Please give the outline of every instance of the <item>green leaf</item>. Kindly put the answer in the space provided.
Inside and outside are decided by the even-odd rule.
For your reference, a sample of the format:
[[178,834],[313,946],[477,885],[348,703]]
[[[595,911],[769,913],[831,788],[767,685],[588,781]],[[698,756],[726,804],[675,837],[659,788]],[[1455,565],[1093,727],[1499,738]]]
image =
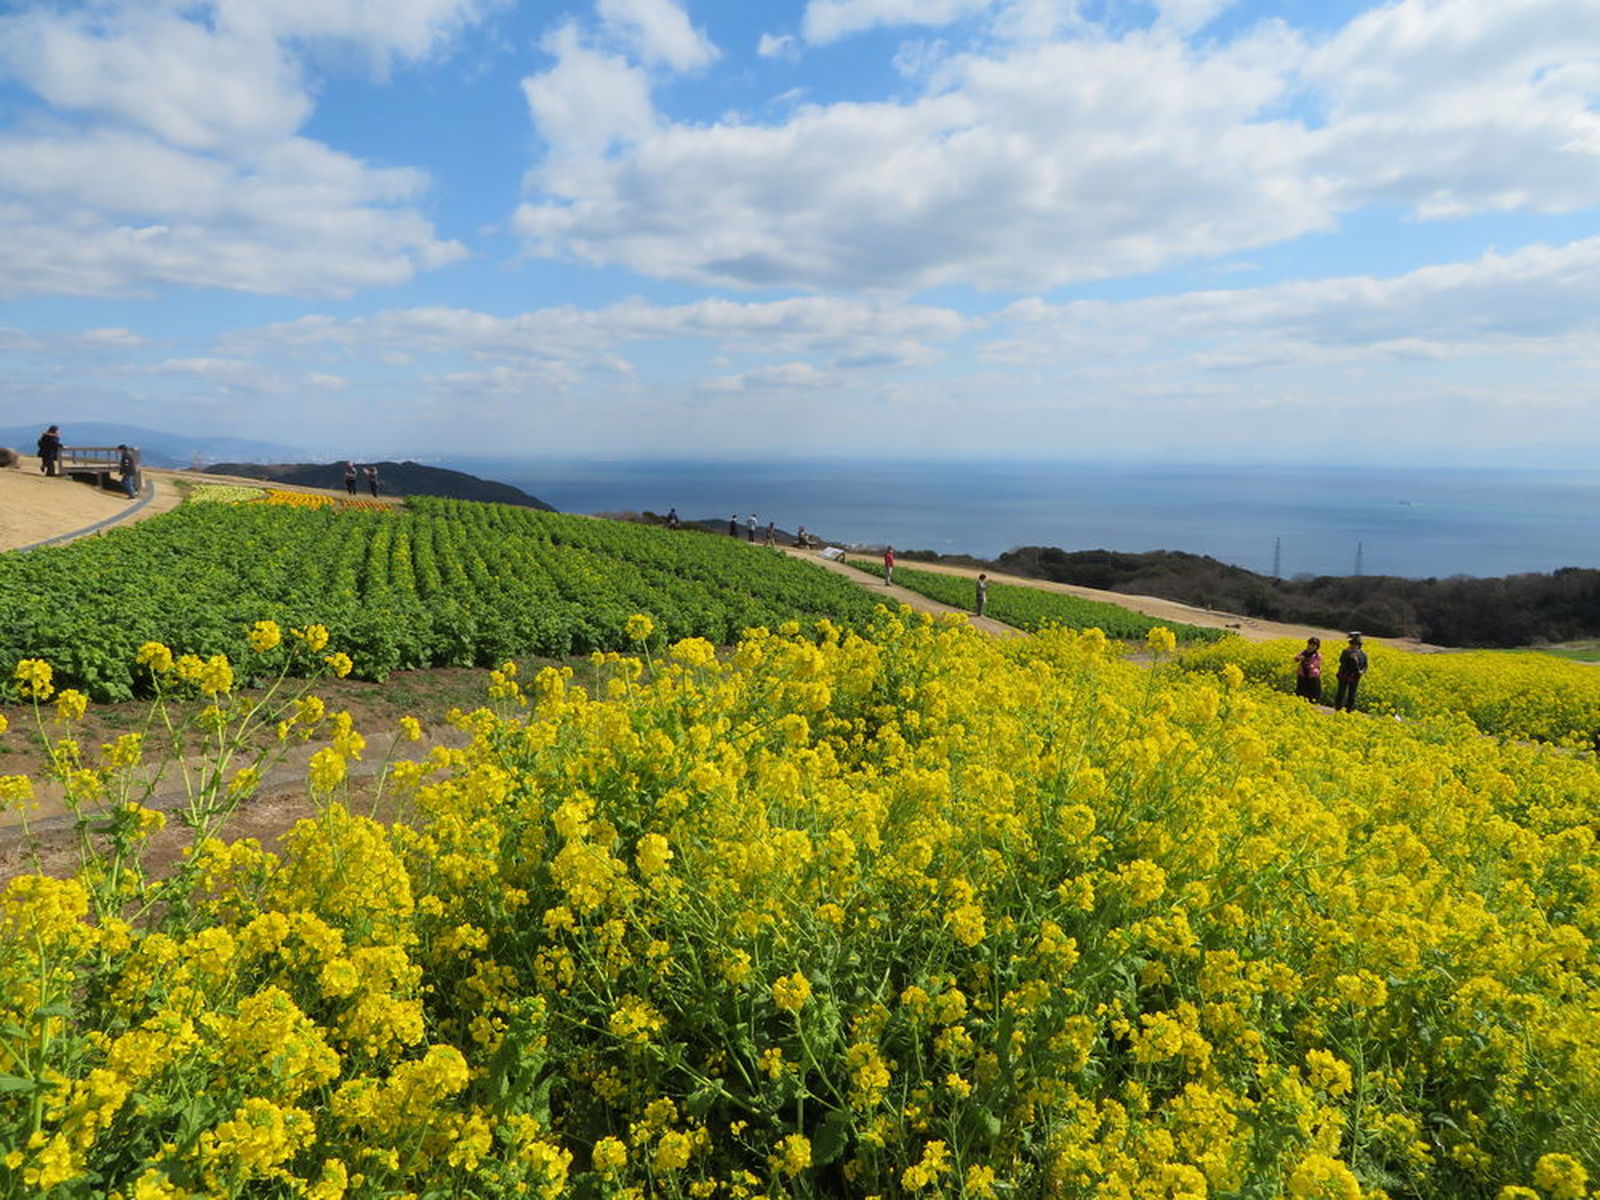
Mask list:
[[817,1167],[826,1166],[841,1157],[850,1142],[853,1129],[853,1116],[848,1110],[835,1109],[829,1112],[817,1130],[812,1140],[812,1166]]

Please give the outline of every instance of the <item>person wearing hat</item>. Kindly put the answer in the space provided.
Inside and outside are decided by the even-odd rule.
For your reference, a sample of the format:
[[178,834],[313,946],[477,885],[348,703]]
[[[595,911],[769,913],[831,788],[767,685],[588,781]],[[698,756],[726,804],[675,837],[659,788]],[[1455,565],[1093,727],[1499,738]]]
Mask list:
[[1337,674],[1337,687],[1333,710],[1353,711],[1358,684],[1368,668],[1368,659],[1363,647],[1362,633],[1352,631],[1348,636],[1348,645],[1340,652]]

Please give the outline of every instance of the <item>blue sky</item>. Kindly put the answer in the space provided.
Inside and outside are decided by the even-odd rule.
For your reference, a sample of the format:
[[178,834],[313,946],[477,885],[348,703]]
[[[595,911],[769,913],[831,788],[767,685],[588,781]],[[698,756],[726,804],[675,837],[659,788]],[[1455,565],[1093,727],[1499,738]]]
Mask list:
[[118,419],[146,427],[281,440],[330,457],[509,455],[752,457],[818,454],[1588,466],[1600,447],[1600,13],[1595,0],[1295,0],[1245,4],[1218,0],[578,0],[564,5],[487,0],[101,0],[9,5],[0,18],[0,425]]

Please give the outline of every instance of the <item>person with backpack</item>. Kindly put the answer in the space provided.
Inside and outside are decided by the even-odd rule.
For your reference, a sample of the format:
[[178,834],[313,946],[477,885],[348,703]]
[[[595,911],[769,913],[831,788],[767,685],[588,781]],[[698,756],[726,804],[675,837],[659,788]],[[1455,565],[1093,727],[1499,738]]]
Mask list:
[[117,448],[119,452],[118,469],[124,491],[128,499],[135,499],[139,493],[140,479],[138,453],[125,444],[119,444]]
[[1363,647],[1362,635],[1358,632],[1351,632],[1348,636],[1348,644],[1340,653],[1337,674],[1337,686],[1334,706],[1335,710],[1353,711],[1358,686],[1368,668],[1368,659]]

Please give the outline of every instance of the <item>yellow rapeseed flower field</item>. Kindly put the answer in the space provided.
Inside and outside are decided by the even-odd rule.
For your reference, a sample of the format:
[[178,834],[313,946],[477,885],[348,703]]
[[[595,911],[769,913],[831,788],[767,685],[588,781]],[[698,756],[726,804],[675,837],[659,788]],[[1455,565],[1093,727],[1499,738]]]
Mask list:
[[[134,851],[71,880],[16,878],[0,903],[0,1196],[959,1197],[1579,1197],[1600,1169],[1599,776],[1593,754],[1487,737],[1458,717],[1330,716],[1250,683],[1237,663],[1220,672],[1130,665],[1096,630],[999,641],[901,610],[860,636],[828,625],[751,631],[724,655],[697,639],[666,645],[635,621],[643,659],[598,653],[590,670],[495,671],[489,705],[455,717],[465,742],[389,772],[407,817],[387,828],[350,810],[332,761],[381,752],[307,696],[285,702],[284,738],[319,737],[321,815],[296,827],[279,851],[204,837],[170,880],[147,879]],[[120,767],[103,766],[101,790],[119,796]],[[170,684],[198,691],[221,669]]]
[[[1463,716],[1486,733],[1592,747],[1600,736],[1600,666],[1535,652],[1475,651],[1417,654],[1369,643],[1370,668],[1359,688],[1359,707],[1367,711],[1408,718],[1449,715]],[[1226,663],[1236,664],[1252,682],[1293,692],[1294,656],[1303,643],[1287,640],[1252,642],[1231,638],[1183,652],[1184,665],[1201,670],[1214,670]],[[1324,699],[1332,699],[1339,646],[1324,646]]]

